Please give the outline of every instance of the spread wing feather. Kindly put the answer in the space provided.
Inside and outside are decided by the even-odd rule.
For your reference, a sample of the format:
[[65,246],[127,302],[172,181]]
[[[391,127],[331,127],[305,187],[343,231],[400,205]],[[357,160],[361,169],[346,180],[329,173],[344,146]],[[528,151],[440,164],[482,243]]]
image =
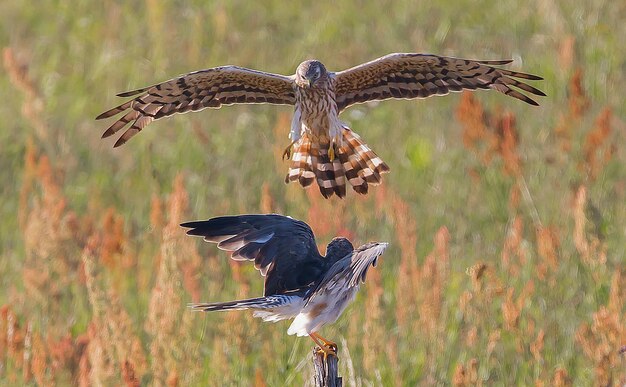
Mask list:
[[102,137],[108,137],[125,128],[130,122],[130,126],[115,143],[115,147],[122,145],[152,121],[175,114],[240,103],[248,103],[295,104],[295,96],[293,88],[293,78],[234,66],[223,66],[189,73],[165,82],[144,88],[118,94],[121,97],[133,97],[133,99],[122,104],[99,115],[96,119],[104,119],[125,112],[125,114],[115,122],[103,133]]
[[311,303],[313,299],[317,296],[320,289],[324,288],[327,290],[337,287],[342,288],[352,288],[358,286],[365,280],[368,269],[372,266],[376,266],[378,257],[382,255],[388,246],[388,243],[368,243],[356,249],[350,254],[333,264],[324,275],[323,279],[318,283],[307,300],[307,304]]
[[307,287],[316,282],[327,269],[325,260],[319,253],[312,230],[306,223],[280,215],[273,214],[269,215],[247,215],[218,217],[203,221],[188,222],[180,225],[191,229],[187,231],[188,235],[202,236],[206,241],[216,243],[220,249],[231,252],[231,257],[236,260],[247,260],[254,261],[256,267],[265,277],[265,295],[283,294]]
[[507,64],[512,60],[501,60],[483,61],[462,59],[425,54],[397,53],[385,56],[340,72],[336,73],[335,94],[338,107],[340,111],[354,104],[393,98],[402,99],[424,98],[434,95],[443,95],[460,90],[493,89],[533,105],[538,105],[537,102],[515,89],[516,88],[534,95],[545,96],[542,91],[518,80],[542,80],[539,76],[492,67]]
[[368,269],[372,266],[376,267],[378,258],[385,251],[388,246],[388,243],[370,243],[360,247],[354,251],[351,261],[351,276],[348,282],[350,286],[356,286],[365,281]]

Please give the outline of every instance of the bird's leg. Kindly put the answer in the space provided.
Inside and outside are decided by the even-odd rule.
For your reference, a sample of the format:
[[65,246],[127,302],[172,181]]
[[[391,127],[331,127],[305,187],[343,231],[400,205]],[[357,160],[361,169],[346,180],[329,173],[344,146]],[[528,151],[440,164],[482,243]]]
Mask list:
[[342,139],[341,134],[339,134],[332,137],[330,143],[328,151],[329,158],[331,162],[334,161],[335,155],[335,148],[338,147],[342,146]]
[[294,140],[286,147],[282,155],[282,159],[285,160],[285,159],[289,160],[291,157],[291,150],[293,146],[297,141],[298,140]]
[[325,361],[328,356],[337,356],[336,353],[336,344],[334,348],[334,350],[332,347],[328,346],[324,343],[323,344],[321,339],[314,333],[310,333],[309,335],[314,342],[316,343],[319,348],[318,354],[321,351],[324,355],[324,359]]
[[343,145],[342,142],[343,138],[341,129],[337,130],[332,128],[331,129],[329,133],[330,137],[330,142],[328,151],[328,155],[331,162],[334,161],[335,155],[335,147],[340,147]]
[[323,337],[316,333],[313,333],[316,337],[319,340],[326,346],[332,349],[336,352],[338,348],[337,344]]

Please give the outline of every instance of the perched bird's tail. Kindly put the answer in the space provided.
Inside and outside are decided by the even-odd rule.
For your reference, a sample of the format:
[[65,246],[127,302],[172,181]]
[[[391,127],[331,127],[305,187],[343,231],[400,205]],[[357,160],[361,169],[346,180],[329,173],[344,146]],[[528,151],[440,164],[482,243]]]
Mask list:
[[285,179],[286,183],[297,181],[304,187],[309,186],[315,179],[322,195],[327,199],[335,193],[339,198],[346,196],[346,180],[357,193],[364,194],[368,193],[368,184],[376,185],[381,183],[382,179],[381,174],[389,172],[389,168],[383,160],[371,150],[369,146],[355,133],[345,126],[342,130],[342,144],[335,144],[335,159],[331,161],[328,153],[330,144],[324,144],[311,138],[306,132],[293,146],[293,155],[290,168]]
[[215,311],[242,310],[250,309],[255,311],[253,317],[259,317],[266,321],[279,321],[284,319],[291,318],[298,314],[304,303],[302,295],[275,295],[234,301],[213,303],[194,303],[187,305],[193,310],[206,312]]

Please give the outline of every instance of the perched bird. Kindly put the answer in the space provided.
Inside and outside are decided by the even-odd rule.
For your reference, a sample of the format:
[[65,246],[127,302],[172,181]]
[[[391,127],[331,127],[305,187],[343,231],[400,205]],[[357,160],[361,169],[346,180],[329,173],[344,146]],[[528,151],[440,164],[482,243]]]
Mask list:
[[375,100],[424,98],[434,95],[444,95],[451,91],[493,89],[532,105],[539,104],[516,89],[544,97],[543,92],[518,80],[542,80],[539,76],[493,67],[510,63],[510,60],[481,61],[414,53],[394,53],[340,72],[329,72],[319,60],[307,60],[298,66],[294,75],[286,76],[232,66],[217,67],[186,74],[162,83],[117,95],[134,98],[99,115],[96,119],[104,119],[121,113],[125,113],[105,131],[102,137],[108,137],[130,125],[116,142],[115,147],[122,145],[152,121],[175,114],[240,103],[265,103],[295,105],[290,134],[291,142],[282,156],[293,159],[284,182],[298,181],[304,188],[316,181],[325,199],[335,194],[340,197],[346,196],[346,182],[357,192],[365,195],[368,191],[368,184],[381,184],[381,174],[390,171],[388,167],[357,134],[339,119],[338,114],[351,105]]
[[312,230],[306,223],[284,216],[274,214],[269,215],[247,215],[218,217],[203,221],[183,223],[182,227],[189,228],[187,235],[202,236],[205,241],[217,243],[218,248],[231,252],[231,258],[239,261],[250,260],[265,278],[263,297],[226,302],[189,304],[192,309],[202,311],[216,311],[252,309],[254,317],[273,322],[294,318],[288,330],[289,335],[310,336],[325,355],[336,355],[337,345],[316,333],[326,324],[335,322],[354,297],[370,266],[376,266],[377,259],[387,247],[387,243],[369,243],[355,249],[347,238],[335,238],[328,244],[325,257],[319,253]]

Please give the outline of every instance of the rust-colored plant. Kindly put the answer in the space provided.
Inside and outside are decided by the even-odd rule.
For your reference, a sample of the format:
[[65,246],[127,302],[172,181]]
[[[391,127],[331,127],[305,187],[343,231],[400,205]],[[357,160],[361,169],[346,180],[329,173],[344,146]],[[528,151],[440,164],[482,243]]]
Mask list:
[[592,316],[592,324],[583,323],[576,333],[576,341],[582,349],[585,355],[591,360],[594,365],[596,384],[602,386],[613,384],[622,386],[626,381],[626,373],[621,365],[623,361],[620,354],[620,348],[626,341],[626,328],[623,311],[626,306],[626,276],[623,271],[617,270],[613,274],[608,305],[600,307]]
[[453,385],[458,387],[473,386],[482,385],[482,381],[478,378],[478,360],[474,358],[469,360],[466,364],[461,363],[457,364],[453,377],[452,382]]
[[596,119],[594,128],[586,134],[583,146],[583,154],[584,160],[579,167],[585,174],[589,180],[595,180],[604,167],[612,158],[616,150],[616,145],[609,142],[612,131],[611,121],[612,115],[610,108],[605,108]]
[[184,276],[181,267],[188,266],[187,271],[198,267],[200,258],[196,251],[193,240],[185,235],[179,224],[185,219],[188,203],[187,193],[185,189],[182,175],[178,175],[174,180],[173,191],[168,201],[168,218],[167,223],[164,227],[160,254],[161,258],[156,280],[151,294],[147,319],[144,329],[153,337],[150,345],[151,369],[152,376],[161,384],[176,385],[180,375],[190,378],[194,375],[190,372],[183,372],[186,362],[191,362],[194,352],[185,345],[191,341],[190,335],[193,330],[191,326],[193,313],[187,313],[183,296],[185,286],[195,293],[193,297],[198,297],[198,285],[195,276],[189,272]]
[[583,184],[575,190],[572,207],[574,222],[573,236],[574,244],[584,263],[593,267],[600,265],[606,264],[606,245],[595,235],[589,235],[586,230],[588,221],[586,216],[587,196],[587,189]]

